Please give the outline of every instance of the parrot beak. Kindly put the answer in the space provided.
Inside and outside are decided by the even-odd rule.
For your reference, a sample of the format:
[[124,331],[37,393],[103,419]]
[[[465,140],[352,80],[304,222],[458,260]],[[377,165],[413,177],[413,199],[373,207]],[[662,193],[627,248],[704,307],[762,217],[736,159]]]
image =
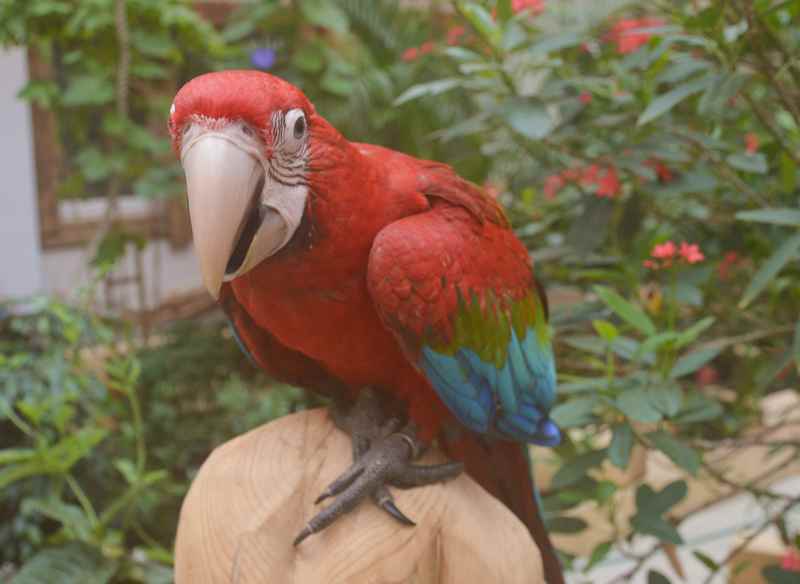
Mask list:
[[262,194],[265,188],[266,171],[259,159],[225,134],[209,132],[197,136],[182,149],[181,158],[186,177],[190,215],[195,249],[198,256],[205,286],[214,298],[218,300],[222,282],[243,273],[279,249],[286,238],[286,225],[280,214],[262,204]]

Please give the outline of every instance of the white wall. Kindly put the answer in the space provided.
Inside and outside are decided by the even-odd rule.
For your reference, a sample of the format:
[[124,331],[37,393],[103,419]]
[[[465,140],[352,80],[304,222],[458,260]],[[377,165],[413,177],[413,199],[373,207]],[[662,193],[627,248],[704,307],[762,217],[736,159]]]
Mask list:
[[0,299],[29,295],[41,291],[43,283],[41,253],[38,226],[36,189],[33,144],[29,106],[15,96],[27,81],[27,64],[24,49],[0,50],[0,124]]

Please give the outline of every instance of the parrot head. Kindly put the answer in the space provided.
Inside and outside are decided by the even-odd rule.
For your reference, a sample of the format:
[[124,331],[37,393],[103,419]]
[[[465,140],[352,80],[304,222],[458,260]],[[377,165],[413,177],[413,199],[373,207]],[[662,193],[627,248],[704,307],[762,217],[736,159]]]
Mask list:
[[199,76],[181,87],[170,109],[169,128],[175,152],[179,156],[185,173],[194,244],[200,261],[204,282],[212,296],[218,298],[222,284],[247,272],[284,247],[298,228],[304,213],[310,187],[310,163],[316,143],[337,133],[315,110],[303,93],[288,82],[259,71],[223,71]]

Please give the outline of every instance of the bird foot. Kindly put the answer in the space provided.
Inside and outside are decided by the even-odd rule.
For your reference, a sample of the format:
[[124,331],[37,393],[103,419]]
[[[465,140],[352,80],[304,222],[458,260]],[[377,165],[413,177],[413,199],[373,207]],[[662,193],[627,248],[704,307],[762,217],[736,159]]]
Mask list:
[[411,526],[416,525],[396,505],[387,485],[403,488],[413,488],[447,480],[455,477],[463,471],[463,464],[456,462],[424,466],[412,464],[424,450],[424,444],[416,438],[416,429],[413,423],[402,425],[401,419],[393,417],[385,419],[378,396],[373,390],[367,389],[362,391],[356,403],[347,412],[336,406],[331,412],[335,424],[351,436],[354,462],[348,469],[328,486],[315,502],[319,503],[330,497],[336,497],[332,503],[314,516],[294,539],[296,546],[309,536],[326,528],[341,516],[355,508],[362,500],[368,497],[400,523]]

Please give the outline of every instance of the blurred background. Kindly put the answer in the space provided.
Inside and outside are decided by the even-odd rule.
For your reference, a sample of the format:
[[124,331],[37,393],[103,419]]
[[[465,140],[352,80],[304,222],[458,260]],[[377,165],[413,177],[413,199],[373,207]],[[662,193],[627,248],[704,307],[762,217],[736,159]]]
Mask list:
[[780,583],[800,582],[800,401],[797,388],[800,363],[800,190],[800,0],[484,0],[270,0],[201,2],[185,0],[0,0],[0,507],[0,582],[172,582],[172,546],[180,503],[198,467],[215,446],[263,422],[318,402],[300,390],[271,382],[245,360],[202,284],[192,247],[182,176],[169,142],[165,120],[180,85],[201,72],[231,68],[261,69],[295,83],[345,136],[449,163],[502,202],[550,294],[561,395],[553,416],[567,432],[557,450],[533,450],[546,518],[573,582],[691,582]]

